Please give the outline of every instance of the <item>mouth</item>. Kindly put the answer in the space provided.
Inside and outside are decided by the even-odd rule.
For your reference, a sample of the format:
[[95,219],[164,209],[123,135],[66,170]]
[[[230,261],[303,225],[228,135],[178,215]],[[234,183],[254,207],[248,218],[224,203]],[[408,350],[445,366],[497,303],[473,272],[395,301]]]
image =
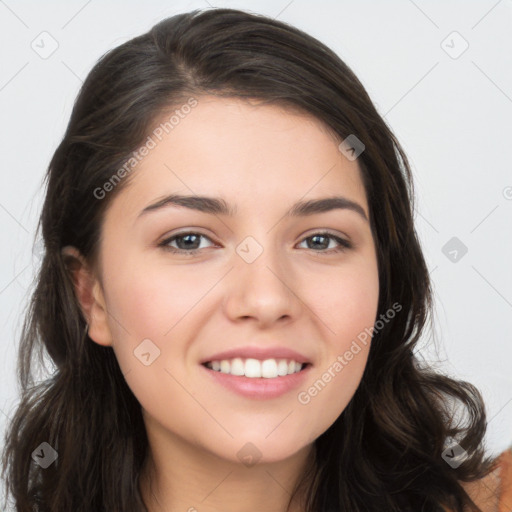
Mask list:
[[293,391],[302,388],[311,376],[312,363],[297,363],[293,360],[278,360],[273,362],[256,360],[236,358],[232,360],[210,361],[203,362],[198,366],[204,368],[205,375],[213,386],[220,386],[230,392],[251,400],[269,400],[287,396]]
[[253,358],[234,358],[221,360],[207,361],[201,364],[206,368],[222,374],[253,379],[277,379],[285,377],[305,371],[308,367],[312,366],[311,363],[301,363],[291,359],[270,359],[260,360]]

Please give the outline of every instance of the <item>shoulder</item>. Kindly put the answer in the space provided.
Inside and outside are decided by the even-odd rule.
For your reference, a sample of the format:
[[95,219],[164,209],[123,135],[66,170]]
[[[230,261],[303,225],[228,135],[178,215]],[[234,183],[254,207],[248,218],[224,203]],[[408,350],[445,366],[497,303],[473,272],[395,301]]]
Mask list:
[[512,512],[512,446],[499,456],[497,468],[488,475],[480,480],[473,482],[461,484],[473,500],[483,512]]

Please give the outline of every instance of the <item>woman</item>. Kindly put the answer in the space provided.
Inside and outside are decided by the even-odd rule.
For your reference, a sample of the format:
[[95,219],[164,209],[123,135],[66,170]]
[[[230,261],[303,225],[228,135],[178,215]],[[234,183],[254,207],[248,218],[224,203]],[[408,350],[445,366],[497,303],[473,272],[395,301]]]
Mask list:
[[[479,510],[477,499],[503,498],[503,484],[485,485],[501,466],[482,449],[487,419],[481,395],[473,385],[438,374],[415,359],[414,349],[429,316],[432,301],[429,276],[413,224],[412,183],[407,158],[354,74],[330,49],[297,29],[268,18],[227,8],[176,15],[106,54],[89,74],[77,99],[67,131],[50,164],[41,224],[46,252],[20,344],[20,374],[24,395],[10,428],[3,465],[17,511],[257,511],[404,511]],[[31,354],[42,345],[57,366],[50,380],[34,385],[31,375]],[[465,425],[455,420],[450,405],[455,398],[470,418]]]

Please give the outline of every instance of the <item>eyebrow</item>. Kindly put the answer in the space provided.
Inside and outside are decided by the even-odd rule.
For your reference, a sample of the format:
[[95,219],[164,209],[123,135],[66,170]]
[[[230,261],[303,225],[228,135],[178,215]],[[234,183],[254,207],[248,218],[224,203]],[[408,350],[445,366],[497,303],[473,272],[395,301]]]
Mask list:
[[[218,215],[223,215],[231,217],[236,215],[238,210],[235,206],[229,205],[223,198],[205,196],[172,194],[146,207],[140,212],[139,217],[151,212],[170,206],[179,206],[209,214]],[[293,205],[285,215],[285,217],[298,217],[307,216],[330,211],[336,209],[342,209],[354,211],[367,221],[368,219],[364,209],[360,204],[341,196],[329,197],[305,201],[299,201]]]

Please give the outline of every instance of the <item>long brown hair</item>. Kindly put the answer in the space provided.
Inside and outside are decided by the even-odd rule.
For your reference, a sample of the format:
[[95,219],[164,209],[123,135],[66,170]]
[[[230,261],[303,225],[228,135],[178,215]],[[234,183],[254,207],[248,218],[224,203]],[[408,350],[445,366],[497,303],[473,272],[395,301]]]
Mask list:
[[[249,98],[295,108],[318,118],[341,140],[354,133],[366,148],[358,158],[368,199],[370,218],[378,254],[380,291],[377,317],[398,303],[404,309],[373,334],[368,360],[359,388],[336,422],[315,441],[314,460],[294,491],[305,494],[306,512],[439,511],[446,507],[462,512],[465,504],[478,511],[459,482],[478,480],[491,470],[495,461],[484,454],[483,441],[486,428],[485,408],[479,391],[471,384],[449,378],[420,363],[413,351],[432,312],[432,294],[428,271],[413,224],[413,187],[408,159],[354,73],[335,53],[311,36],[282,22],[233,9],[213,9],[176,15],[157,24],[150,31],[123,44],[104,55],[89,73],[76,100],[67,130],[50,163],[46,178],[47,190],[40,223],[45,252],[23,328],[19,348],[18,378],[21,386],[21,400],[7,431],[2,473],[17,512],[140,512],[146,510],[137,485],[148,446],[140,405],[125,382],[111,347],[102,347],[90,340],[70,276],[70,264],[60,253],[65,245],[75,246],[90,263],[96,260],[103,216],[108,205],[129,181],[121,179],[112,191],[98,199],[98,192],[144,142],[159,114],[201,94]],[[40,382],[33,381],[34,355],[47,353],[56,367],[52,375]],[[448,438],[455,439],[469,455],[457,468],[450,465],[442,457]],[[32,452],[45,441],[58,452],[58,461],[44,469],[32,460]],[[451,402],[459,404],[465,412],[465,425],[453,418]]]

